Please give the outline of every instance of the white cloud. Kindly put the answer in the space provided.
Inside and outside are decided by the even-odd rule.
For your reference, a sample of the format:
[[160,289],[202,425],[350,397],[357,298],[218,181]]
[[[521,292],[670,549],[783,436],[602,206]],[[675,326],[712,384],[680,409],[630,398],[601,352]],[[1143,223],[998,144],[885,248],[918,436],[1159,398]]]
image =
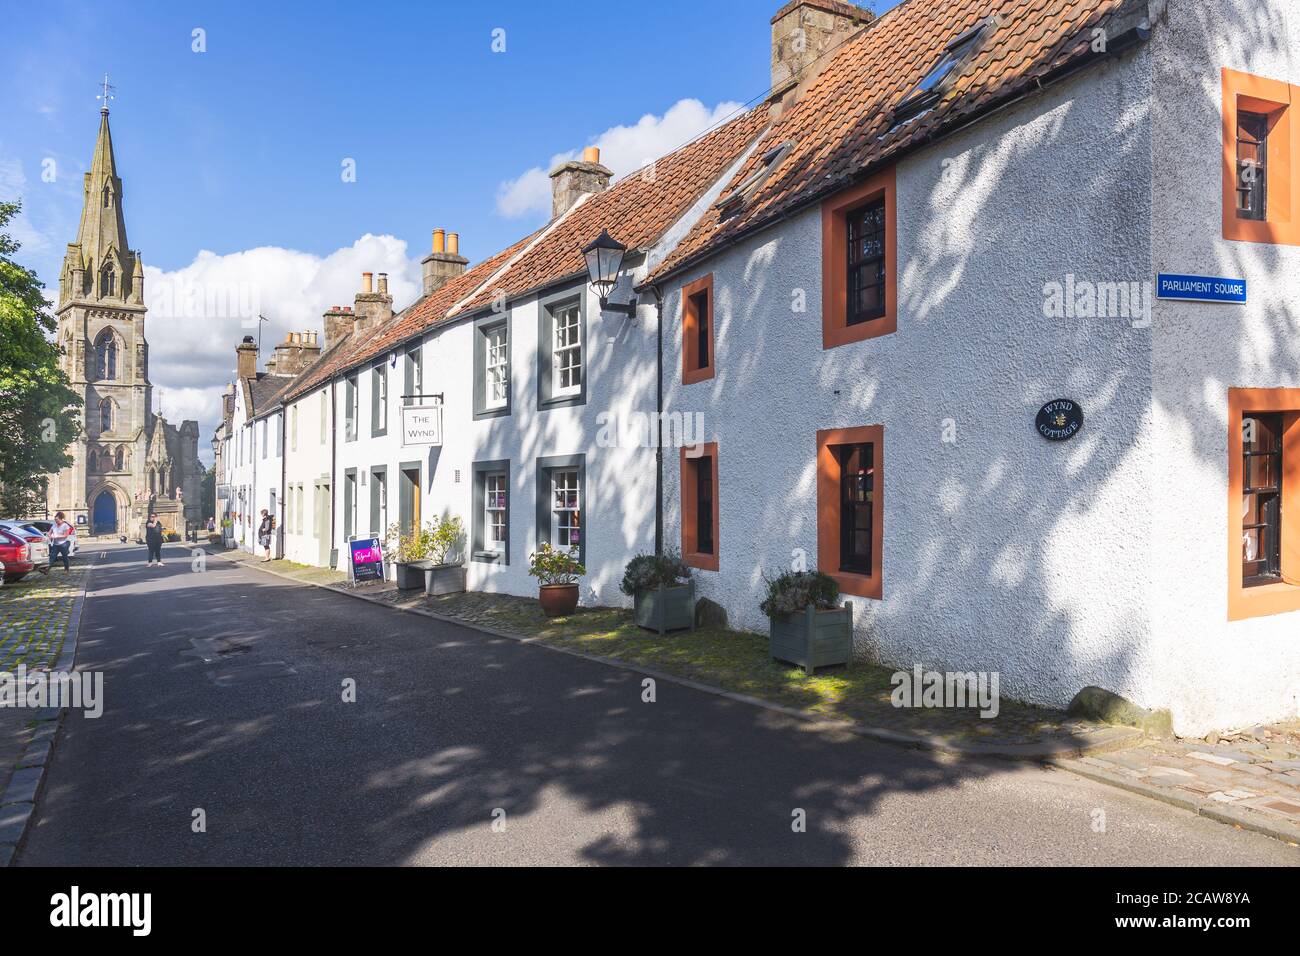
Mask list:
[[[601,148],[601,162],[613,171],[615,178],[619,178],[676,149],[739,110],[741,103],[723,102],[710,109],[697,99],[683,99],[674,104],[661,117],[646,113],[636,124],[615,126],[594,137],[591,143]],[[556,164],[580,157],[580,150],[554,155],[546,167],[534,167],[498,186],[496,205],[498,213],[509,218],[518,218],[534,214],[549,215],[551,208],[551,185],[548,173]]]
[[351,245],[324,257],[286,248],[264,247],[223,255],[202,250],[188,266],[167,273],[145,264],[146,337],[150,345],[149,374],[156,391],[162,390],[163,413],[173,425],[192,418],[200,424],[200,451],[203,461],[211,463],[210,437],[220,419],[221,395],[234,376],[235,348],[244,335],[258,336],[258,314],[268,317],[261,330],[264,360],[289,331],[318,331],[323,346],[322,313],[331,306],[349,304],[360,287],[362,271],[387,272],[395,309],[402,309],[416,298],[420,289],[420,261],[408,258],[406,243],[392,236],[366,234]]

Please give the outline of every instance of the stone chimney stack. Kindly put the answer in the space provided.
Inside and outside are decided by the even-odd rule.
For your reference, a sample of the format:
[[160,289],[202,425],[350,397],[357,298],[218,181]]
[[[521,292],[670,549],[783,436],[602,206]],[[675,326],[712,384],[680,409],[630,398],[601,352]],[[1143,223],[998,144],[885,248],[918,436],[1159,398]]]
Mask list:
[[349,333],[353,326],[354,318],[351,307],[342,307],[335,305],[328,311],[324,313],[323,319],[325,339],[324,346],[326,350],[330,349]]
[[553,196],[552,221],[567,211],[585,195],[598,193],[608,188],[612,174],[611,170],[600,164],[600,152],[598,147],[591,146],[584,149],[582,161],[568,161],[557,166],[550,174]]
[[253,336],[246,334],[237,348],[237,375],[241,378],[252,378],[256,376],[258,350]]
[[825,65],[824,55],[876,18],[872,12],[843,0],[789,0],[771,19],[771,90],[769,102],[777,114],[798,96],[797,86],[805,88]]
[[447,282],[465,271],[468,260],[458,254],[458,234],[452,232],[449,237],[442,228],[433,230],[431,254],[422,260],[423,285],[422,290],[424,295],[429,295]]
[[373,291],[373,274],[365,271],[362,275],[362,289],[354,298],[355,314],[354,329],[359,332],[382,324],[393,316],[392,297],[386,292],[386,276],[384,280],[384,291]]
[[315,361],[321,355],[316,332],[290,332],[283,343],[276,346],[274,359],[267,362],[267,369],[281,375],[298,375]]

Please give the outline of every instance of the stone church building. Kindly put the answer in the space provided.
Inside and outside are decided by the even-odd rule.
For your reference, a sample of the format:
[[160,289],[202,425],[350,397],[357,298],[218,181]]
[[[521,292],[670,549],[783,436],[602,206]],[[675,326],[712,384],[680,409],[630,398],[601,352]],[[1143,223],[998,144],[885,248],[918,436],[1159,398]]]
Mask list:
[[198,423],[187,419],[178,428],[153,412],[145,327],[144,282],[140,252],[129,248],[124,224],[122,179],[117,174],[107,108],[103,107],[91,170],[85,174],[83,211],[76,241],[68,245],[59,285],[57,335],[72,388],[83,397],[83,429],[71,449],[73,464],[49,478],[47,493],[48,512],[63,511],[82,533],[137,535],[149,511],[157,513],[168,528],[181,532],[200,522],[202,466],[198,458]]

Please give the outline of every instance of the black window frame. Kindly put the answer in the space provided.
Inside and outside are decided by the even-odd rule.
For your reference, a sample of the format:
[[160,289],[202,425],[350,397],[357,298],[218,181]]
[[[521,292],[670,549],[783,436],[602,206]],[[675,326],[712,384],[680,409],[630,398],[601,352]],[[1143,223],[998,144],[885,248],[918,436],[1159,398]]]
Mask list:
[[345,419],[344,442],[354,442],[358,440],[359,394],[359,382],[357,373],[353,372],[345,377]]
[[[1236,147],[1237,180],[1236,193],[1238,200],[1236,212],[1238,218],[1254,221],[1267,221],[1268,195],[1267,191],[1268,145],[1270,130],[1270,114],[1248,110],[1237,110],[1235,139]],[[1245,117],[1251,117],[1259,131],[1252,138],[1243,138],[1242,131],[1247,125]],[[1258,159],[1253,162],[1242,158],[1243,146],[1257,150]],[[1243,198],[1248,196],[1258,201],[1245,209],[1241,204]],[[1247,180],[1247,169],[1254,169],[1253,180]]]
[[[875,469],[875,448],[873,442],[855,442],[831,446],[840,468],[839,495],[840,513],[839,530],[839,572],[869,576],[873,573],[873,553]],[[869,457],[865,475],[860,461],[857,475],[851,473],[850,465],[854,454],[864,454]],[[866,543],[865,553],[853,545],[860,535],[865,535]],[[866,520],[863,529],[861,519],[864,511]],[[868,497],[861,497],[864,487]]]
[[[386,528],[383,524],[389,510],[387,472],[387,465],[371,466],[369,470],[369,483],[370,487],[369,504],[370,535],[382,541],[386,539]],[[379,487],[383,489],[382,501],[378,491]]]
[[[1243,497],[1253,495],[1258,499],[1257,513],[1262,513],[1262,521],[1248,522],[1249,512],[1242,517],[1243,547],[1245,534],[1254,529],[1258,544],[1257,559],[1246,561],[1243,549],[1242,581],[1245,588],[1279,583],[1282,579],[1281,550],[1283,528],[1282,523],[1285,416],[1280,412],[1244,412],[1242,421],[1243,435],[1242,452],[1243,456],[1242,487]],[[1250,419],[1270,421],[1275,445],[1271,450],[1250,450],[1250,443],[1245,441],[1245,422]],[[1276,483],[1271,486],[1251,486],[1252,460],[1257,458],[1272,458],[1274,462],[1271,472]],[[1246,572],[1249,565],[1264,566],[1254,574]]]
[[[887,314],[888,269],[887,256],[888,232],[888,210],[887,197],[882,195],[860,205],[845,213],[845,253],[846,261],[845,284],[846,288],[845,321],[849,327],[884,318]],[[879,289],[879,310],[863,311],[859,310],[860,294],[865,285],[859,282],[864,269],[869,270],[874,263],[879,277],[869,284]],[[870,256],[854,257],[864,240],[864,229],[869,225],[873,240],[878,242],[879,252]],[[867,215],[878,210],[879,226],[867,222]]]
[[348,468],[344,470],[343,493],[343,535],[345,541],[352,539],[357,534],[356,506],[359,502],[358,485],[358,474],[356,468]]
[[[695,554],[717,557],[717,543],[714,537],[714,513],[717,506],[717,492],[713,480],[714,462],[712,453],[705,453],[696,457],[687,459],[695,470]],[[708,492],[706,509],[704,492],[706,488]],[[708,547],[704,547],[707,539]]]
[[[577,289],[568,288],[538,298],[537,380],[539,410],[586,405],[587,400],[591,355],[589,334],[587,289],[585,283]],[[557,396],[553,394],[554,334],[554,316],[556,311],[576,303],[578,308],[581,367],[580,389],[577,393]]]

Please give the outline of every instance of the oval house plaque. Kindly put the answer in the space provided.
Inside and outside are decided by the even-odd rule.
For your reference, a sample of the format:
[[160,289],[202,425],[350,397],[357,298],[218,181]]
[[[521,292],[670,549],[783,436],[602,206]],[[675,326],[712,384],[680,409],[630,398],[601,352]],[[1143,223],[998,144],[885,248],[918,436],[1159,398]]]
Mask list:
[[1065,399],[1058,399],[1043,405],[1038,414],[1036,420],[1036,428],[1043,437],[1051,441],[1064,441],[1074,437],[1083,426],[1083,413],[1081,407],[1075,402]]

